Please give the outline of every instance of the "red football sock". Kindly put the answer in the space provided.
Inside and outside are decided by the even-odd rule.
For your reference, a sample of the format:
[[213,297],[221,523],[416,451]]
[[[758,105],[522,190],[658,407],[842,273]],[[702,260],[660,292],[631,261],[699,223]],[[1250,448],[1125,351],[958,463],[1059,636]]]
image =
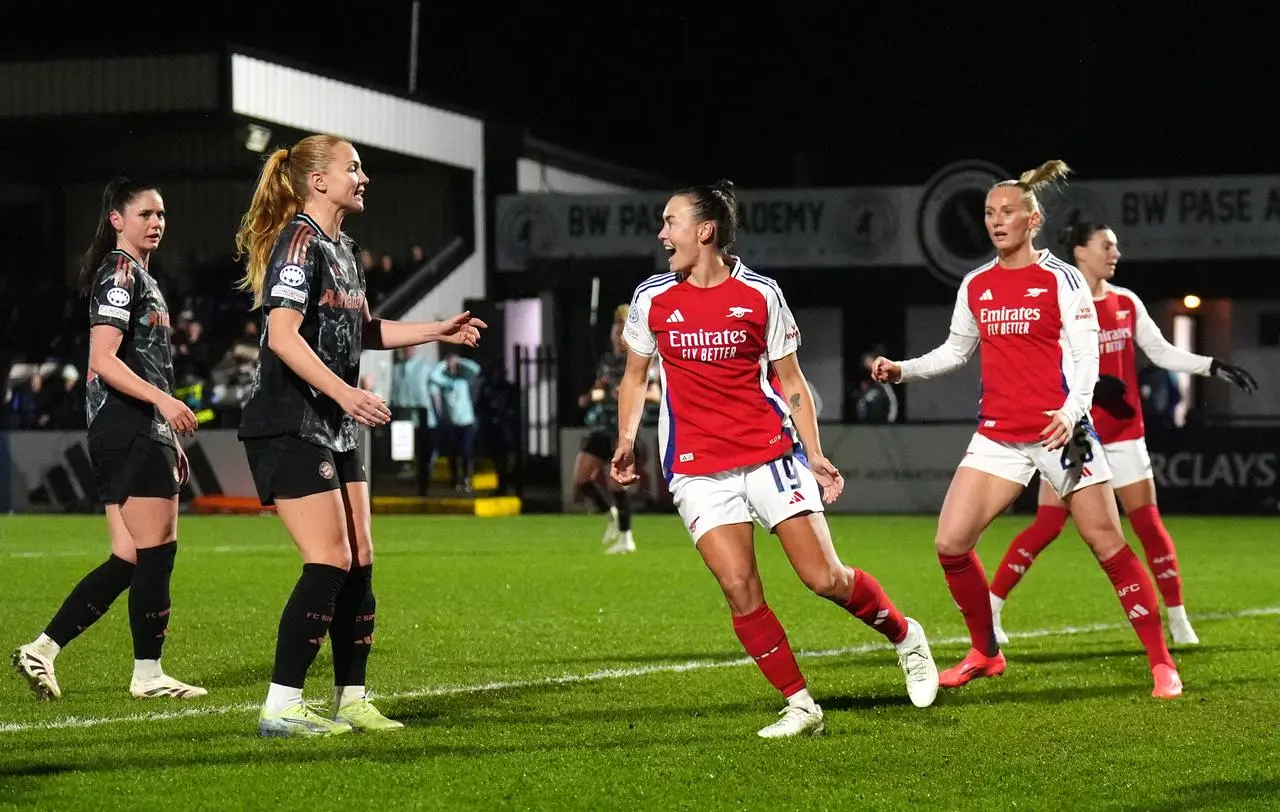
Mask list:
[[1122,606],[1146,651],[1151,667],[1162,664],[1175,667],[1166,645],[1154,588],[1149,577],[1131,548],[1126,545],[1112,557],[1101,563],[1104,570],[1115,587]]
[[1003,557],[991,585],[991,593],[1002,599],[1007,599],[1008,595],[1030,568],[1034,560],[1062,531],[1070,512],[1064,507],[1042,505],[1038,507],[1034,521],[1015,538]]
[[1163,597],[1166,606],[1181,606],[1183,602],[1180,575],[1174,543],[1164,526],[1157,505],[1148,505],[1129,514],[1131,524],[1143,547],[1150,571]]
[[734,630],[746,651],[754,660],[768,681],[787,698],[805,688],[806,684],[782,626],[767,604],[761,607],[747,615],[733,617]]
[[981,563],[974,551],[965,554],[954,556],[939,553],[938,557],[944,571],[948,586],[955,602],[959,606],[970,634],[972,647],[987,656],[993,656],[1000,651],[995,639],[987,579]]
[[845,607],[849,612],[868,626],[882,633],[895,645],[903,641],[908,631],[905,618],[888,597],[876,579],[866,572],[853,568],[849,568],[852,585],[850,597]]

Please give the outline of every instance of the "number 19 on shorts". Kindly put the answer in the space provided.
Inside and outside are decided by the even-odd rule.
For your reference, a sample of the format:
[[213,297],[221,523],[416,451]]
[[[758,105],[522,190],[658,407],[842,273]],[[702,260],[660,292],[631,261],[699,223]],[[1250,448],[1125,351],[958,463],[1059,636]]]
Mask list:
[[791,454],[768,463],[769,469],[778,492],[783,493],[800,490],[802,485],[797,469],[795,459]]

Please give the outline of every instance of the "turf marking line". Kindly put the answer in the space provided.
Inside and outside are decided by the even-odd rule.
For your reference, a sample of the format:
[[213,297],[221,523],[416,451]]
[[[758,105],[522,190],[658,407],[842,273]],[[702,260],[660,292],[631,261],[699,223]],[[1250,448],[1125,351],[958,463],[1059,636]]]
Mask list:
[[[686,672],[751,665],[754,661],[746,657],[724,660],[697,660],[680,663],[659,663],[636,667],[599,670],[583,674],[573,674],[525,680],[497,681],[473,685],[432,687],[377,695],[378,699],[409,699],[481,693],[634,678],[657,674]],[[0,722],[0,734],[87,728],[110,724],[137,722],[151,722],[256,711],[262,707],[256,703],[242,703],[233,705],[203,706],[111,717],[85,717],[67,716],[40,722]],[[1032,639],[1057,636],[1083,635],[1131,628],[1129,623],[1099,623],[1009,633],[1011,639]],[[796,652],[797,658],[825,658],[893,650],[887,643],[869,643],[850,647]],[[1280,607],[1261,607],[1228,612],[1200,613],[1191,617],[1198,621],[1214,621],[1257,617],[1280,616]],[[965,644],[969,642],[968,635],[929,640],[932,646]]]
[[[36,559],[73,557],[84,558],[95,558],[101,556],[101,550],[84,548],[85,549],[50,549],[34,551],[13,551],[2,554],[13,559]],[[198,554],[207,553],[221,554],[264,551],[272,553],[279,552],[293,552],[285,547],[274,548],[269,545],[223,545],[202,546],[192,545],[190,550]],[[185,547],[184,554],[189,554]]]

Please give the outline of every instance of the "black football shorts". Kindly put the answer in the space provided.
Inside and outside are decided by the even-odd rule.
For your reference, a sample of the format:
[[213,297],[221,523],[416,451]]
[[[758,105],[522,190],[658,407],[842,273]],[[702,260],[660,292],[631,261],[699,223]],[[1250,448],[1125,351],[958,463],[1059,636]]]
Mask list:
[[274,437],[252,438],[243,440],[249,465],[261,505],[270,506],[278,499],[298,498],[337,489],[348,482],[367,482],[368,478],[361,448],[345,452],[338,452],[291,435],[279,435]]
[[105,504],[121,504],[131,497],[170,498],[180,492],[179,473],[175,450],[168,445],[139,434],[124,448],[102,449],[90,444],[90,460],[100,499]]

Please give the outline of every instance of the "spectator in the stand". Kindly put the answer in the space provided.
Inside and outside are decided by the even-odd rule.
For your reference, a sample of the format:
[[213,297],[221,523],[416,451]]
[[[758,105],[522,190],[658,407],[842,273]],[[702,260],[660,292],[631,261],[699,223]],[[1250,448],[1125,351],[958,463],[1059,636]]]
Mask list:
[[0,414],[0,429],[9,430],[17,430],[20,426],[20,415],[22,391],[23,386],[20,382],[24,379],[25,361],[21,354],[8,359],[8,365],[4,370],[3,410]]
[[475,361],[455,355],[451,355],[436,364],[430,375],[430,381],[440,390],[443,431],[446,439],[445,448],[450,458],[451,483],[456,492],[467,493],[472,492],[472,479],[474,472],[474,448],[477,431],[476,420],[471,384],[480,371],[480,366]]
[[420,496],[427,496],[437,456],[436,436],[438,423],[431,377],[432,367],[421,348],[408,348],[396,351],[393,368],[390,400],[394,419],[402,419],[398,412],[408,414],[415,427],[415,458],[417,462],[417,487]]
[[75,430],[82,431],[86,429],[85,392],[81,382],[79,371],[74,365],[68,364],[62,368],[61,378],[63,386],[53,410],[52,428],[63,430]]
[[48,394],[44,391],[44,377],[38,366],[33,365],[25,387],[21,392],[15,391],[15,399],[21,398],[18,410],[19,419],[18,424],[20,428],[29,430],[36,429],[48,428],[51,419]]
[[197,382],[209,380],[211,369],[208,344],[204,339],[203,325],[195,319],[188,322],[184,335],[176,342],[174,363],[176,376],[179,386],[185,386]]
[[480,392],[477,403],[481,438],[485,448],[493,462],[498,478],[497,493],[502,496],[511,492],[511,468],[519,439],[519,390],[507,376],[504,362],[499,358],[483,371]]
[[374,256],[368,249],[362,249],[359,258],[367,280],[373,276],[376,264]]
[[254,370],[257,364],[260,348],[259,326],[257,321],[251,319],[245,321],[241,334],[211,372],[214,388],[213,399],[216,406],[227,408],[241,408],[248,397]]
[[374,269],[367,273],[367,294],[370,298],[372,305],[376,307],[386,300],[389,295],[393,292],[397,284],[398,271],[390,255],[383,254]]
[[420,269],[426,261],[425,249],[420,244],[415,244],[410,247],[408,262],[406,263],[408,272],[412,273]]
[[228,357],[232,358],[243,371],[250,374],[257,362],[260,349],[260,340],[259,325],[256,320],[250,319],[245,322],[241,335],[233,344],[228,353]]
[[172,322],[173,328],[173,344],[176,345],[184,341],[187,329],[191,321],[195,317],[191,310],[180,310]]

